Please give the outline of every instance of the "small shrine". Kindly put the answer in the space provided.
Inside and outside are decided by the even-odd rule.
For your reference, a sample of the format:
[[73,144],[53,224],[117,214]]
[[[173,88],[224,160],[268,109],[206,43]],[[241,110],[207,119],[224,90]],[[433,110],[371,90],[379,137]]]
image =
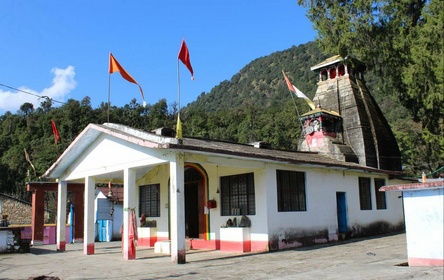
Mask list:
[[302,115],[299,119],[303,128],[302,133],[303,139],[299,145],[299,149],[303,151],[309,151],[321,153],[343,161],[354,162],[358,162],[358,160],[352,149],[344,144],[342,118],[337,112],[320,108],[317,108]]
[[303,125],[303,132],[305,136],[312,145],[316,147],[317,142],[313,139],[322,138],[327,136],[333,139],[342,138],[342,119],[339,114],[333,111],[330,111],[319,108],[315,109],[301,116],[300,119]]

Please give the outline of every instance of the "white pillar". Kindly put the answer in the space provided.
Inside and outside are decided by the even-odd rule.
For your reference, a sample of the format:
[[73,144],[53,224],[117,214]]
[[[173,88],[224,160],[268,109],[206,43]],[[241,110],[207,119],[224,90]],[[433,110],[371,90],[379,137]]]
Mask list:
[[171,238],[171,261],[180,264],[184,264],[186,261],[185,234],[185,218],[184,197],[185,193],[184,188],[184,158],[183,153],[176,153],[170,164],[170,204]]
[[129,239],[130,227],[130,210],[135,209],[137,205],[136,186],[136,174],[135,170],[126,168],[124,171],[124,187],[123,220],[123,231],[122,235],[123,249],[123,253],[124,259],[128,260],[136,258],[136,252],[135,245],[132,240]]
[[95,240],[95,213],[94,209],[95,193],[95,179],[91,177],[87,177],[85,178],[84,207],[84,246],[84,254],[89,255],[94,254],[95,248],[94,242]]
[[67,183],[66,181],[62,181],[58,183],[58,189],[57,196],[58,194],[57,219],[57,251],[65,251],[66,247],[66,217],[67,213],[66,213],[67,191]]

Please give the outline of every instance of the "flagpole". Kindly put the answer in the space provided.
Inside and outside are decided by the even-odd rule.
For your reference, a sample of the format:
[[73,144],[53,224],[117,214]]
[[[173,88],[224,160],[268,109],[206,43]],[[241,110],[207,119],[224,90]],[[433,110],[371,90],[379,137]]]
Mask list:
[[[109,123],[110,107],[110,72],[108,69],[108,102],[107,117],[107,122]],[[111,51],[110,53],[110,58],[111,56]],[[110,61],[111,63],[111,60]]]
[[188,49],[184,40],[183,38],[182,43],[179,51],[178,58],[178,64],[177,68],[178,78],[178,116],[176,128],[176,137],[179,141],[180,144],[182,144],[182,124],[180,118],[180,112],[181,108],[180,103],[180,80],[179,59],[187,67],[190,72],[192,76],[192,79],[194,79],[194,75],[192,67],[190,62]]
[[177,61],[177,65],[178,81],[178,112],[180,112],[180,75],[179,58]]
[[[297,106],[296,103],[293,93],[297,95],[295,91],[294,93],[292,89],[291,91],[291,87],[295,88],[294,87],[289,80],[284,71],[283,69],[282,72],[284,76],[284,78],[290,91],[290,94],[295,108],[297,113],[299,124],[300,122],[301,128],[301,132],[305,131],[304,130],[304,127],[302,121],[301,122],[299,111]],[[310,150],[310,147],[309,148]]]
[[179,58],[177,61],[177,65],[178,83],[178,110],[177,114],[176,133],[176,137],[178,140],[180,145],[181,143],[182,145],[182,126],[180,118],[180,75]]

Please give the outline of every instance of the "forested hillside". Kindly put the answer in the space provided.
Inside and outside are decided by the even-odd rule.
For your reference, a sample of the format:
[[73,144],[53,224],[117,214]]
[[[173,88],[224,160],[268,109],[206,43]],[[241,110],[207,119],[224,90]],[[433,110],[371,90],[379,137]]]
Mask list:
[[297,116],[310,110],[305,102],[300,99],[295,99],[285,83],[282,73],[282,69],[286,72],[294,84],[310,98],[314,96],[317,86],[317,75],[309,70],[311,66],[323,60],[327,57],[321,54],[315,43],[312,42],[278,52],[256,59],[247,65],[232,77],[230,81],[224,81],[212,89],[210,93],[202,93],[196,101],[184,108],[184,125],[187,135],[199,137],[245,143],[262,140],[271,143],[273,147],[284,149],[296,149],[300,133],[300,127]]
[[[300,136],[300,127],[297,116],[310,110],[307,104],[300,99],[293,99],[282,76],[283,69],[295,85],[312,99],[316,90],[317,76],[309,68],[328,57],[320,52],[315,43],[311,42],[254,60],[234,75],[230,81],[224,81],[207,93],[201,94],[196,101],[183,108],[182,115],[184,136],[199,137],[245,143],[262,140],[269,142],[274,148],[295,150]],[[14,195],[24,198],[30,198],[25,189],[25,182],[42,180],[41,176],[54,162],[82,130],[90,123],[107,123],[107,104],[103,103],[97,108],[91,108],[89,96],[80,101],[71,100],[59,107],[53,107],[51,100],[44,100],[39,108],[33,108],[32,104],[26,103],[15,113],[8,112],[0,117],[0,192]],[[367,77],[369,88],[379,102],[398,139],[410,175],[414,175],[424,167],[424,163],[411,161],[411,156],[421,152],[422,147],[415,144],[412,132],[419,129],[405,108],[390,95],[381,91],[382,87],[370,73]],[[161,127],[175,127],[177,112],[175,103],[168,105],[166,100],[162,99],[157,103],[144,107],[135,100],[121,108],[111,107],[110,122],[123,124],[148,131]],[[56,144],[51,126],[52,119],[57,126],[61,140]],[[35,169],[25,158],[25,149]]]
[[282,103],[291,99],[283,78],[282,71],[283,69],[293,82],[301,91],[306,93],[311,98],[314,94],[316,90],[317,77],[315,73],[310,71],[310,67],[319,62],[324,60],[327,56],[323,55],[313,41],[312,42],[278,52],[256,59],[247,65],[232,77],[230,81],[223,81],[217,86],[213,88],[209,94],[201,94],[196,101],[189,104],[188,109],[197,108],[203,105],[208,112],[213,112],[221,109],[240,108],[247,104],[252,103],[259,107],[282,106]]

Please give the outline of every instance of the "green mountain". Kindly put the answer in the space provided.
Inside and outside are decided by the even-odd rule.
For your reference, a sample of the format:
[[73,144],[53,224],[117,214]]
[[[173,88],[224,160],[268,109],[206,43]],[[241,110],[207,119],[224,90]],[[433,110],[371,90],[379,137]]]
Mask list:
[[291,47],[290,49],[273,53],[267,56],[255,59],[233,76],[230,81],[225,80],[212,89],[210,93],[202,94],[185,108],[187,110],[201,107],[205,108],[207,112],[214,112],[218,110],[225,109],[241,108],[246,105],[251,104],[260,107],[281,106],[291,98],[287,87],[283,79],[282,70],[284,70],[294,85],[312,99],[316,90],[317,75],[310,71],[310,67],[325,59],[327,57],[321,53],[314,42],[309,43]]

